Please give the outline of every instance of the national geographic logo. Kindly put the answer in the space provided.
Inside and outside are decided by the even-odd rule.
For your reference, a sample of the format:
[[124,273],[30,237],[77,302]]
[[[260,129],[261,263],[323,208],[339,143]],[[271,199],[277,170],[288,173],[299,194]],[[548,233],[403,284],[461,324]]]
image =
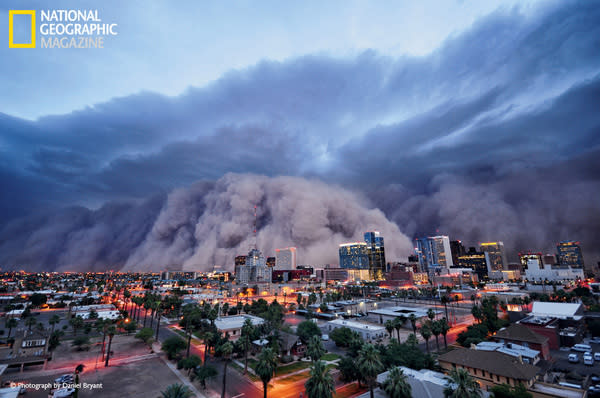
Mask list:
[[[104,48],[106,37],[118,35],[116,23],[105,23],[99,16],[98,10],[72,10],[40,10],[40,22],[38,27],[36,16],[36,10],[9,10],[9,48],[36,48],[36,36],[40,36],[40,48]],[[19,36],[20,41],[16,41],[15,32],[24,33],[29,33],[29,29],[23,29],[22,23],[29,16],[31,29],[28,40]]]

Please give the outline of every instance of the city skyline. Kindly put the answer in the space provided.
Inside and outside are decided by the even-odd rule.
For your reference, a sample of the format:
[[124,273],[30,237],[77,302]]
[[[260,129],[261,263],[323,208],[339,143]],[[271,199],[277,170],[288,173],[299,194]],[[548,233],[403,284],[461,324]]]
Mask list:
[[[78,8],[96,8],[104,20],[118,23],[120,33],[106,42],[106,49],[17,49],[0,46],[3,93],[0,99],[0,185],[0,267],[36,270],[158,270],[176,266],[186,269],[217,264],[233,267],[235,256],[246,253],[251,244],[252,207],[259,204],[257,240],[264,254],[295,245],[309,264],[335,263],[339,243],[362,240],[364,231],[379,230],[386,240],[386,257],[392,261],[406,259],[414,250],[414,238],[443,235],[479,246],[477,242],[503,242],[509,262],[517,262],[516,253],[532,250],[553,254],[558,241],[578,240],[587,265],[600,262],[600,113],[600,61],[598,53],[600,10],[597,2],[445,2],[441,4],[308,3],[221,6],[216,3],[182,3],[178,10],[141,3],[80,2]],[[11,9],[43,9],[49,6],[39,1],[9,2],[0,7],[0,21],[7,21]],[[57,1],[52,8],[69,8],[68,2]],[[0,37],[7,38],[7,25],[1,23]]]

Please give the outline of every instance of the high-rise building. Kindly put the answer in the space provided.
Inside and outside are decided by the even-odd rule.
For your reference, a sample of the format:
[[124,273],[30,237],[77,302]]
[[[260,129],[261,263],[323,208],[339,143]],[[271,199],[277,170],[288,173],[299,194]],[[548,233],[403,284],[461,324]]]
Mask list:
[[490,270],[490,272],[496,271],[507,270],[507,261],[504,247],[503,242],[487,242],[485,243],[480,243],[480,250],[485,253]]
[[455,240],[457,241],[450,241],[450,248],[452,257],[452,261],[454,265],[457,265],[459,261],[458,260],[459,257],[465,255],[466,252],[464,247],[461,241],[459,240]]
[[275,269],[280,270],[293,270],[297,268],[297,251],[296,247],[289,247],[275,250],[276,256]]
[[377,230],[372,232],[366,232],[364,235],[364,239],[367,246],[369,257],[369,275],[372,280],[383,280],[386,266],[384,243],[384,239]]
[[519,253],[519,258],[524,271],[532,267],[536,270],[544,269],[544,264],[542,258],[542,253],[525,252],[527,253]]
[[458,257],[458,268],[469,268],[473,270],[477,275],[480,281],[487,279],[489,269],[485,253],[476,251],[475,247],[470,247],[468,252]]
[[435,236],[433,237],[429,237],[417,239],[417,246],[415,249],[416,253],[419,258],[419,262],[424,272],[428,272],[435,267],[450,267],[453,265],[449,239],[448,236]]
[[557,258],[559,266],[567,266],[573,268],[584,268],[584,264],[582,252],[578,242],[572,241],[563,241],[557,244]]
[[241,256],[236,256],[236,265],[235,269],[236,275],[236,280],[238,284],[244,284],[260,282],[271,282],[272,272],[272,268],[266,265],[266,259],[258,249],[254,248],[253,247],[245,258],[245,261],[242,265]]
[[369,269],[369,253],[367,245],[365,242],[356,242],[352,243],[339,244],[339,254],[340,268],[349,269]]

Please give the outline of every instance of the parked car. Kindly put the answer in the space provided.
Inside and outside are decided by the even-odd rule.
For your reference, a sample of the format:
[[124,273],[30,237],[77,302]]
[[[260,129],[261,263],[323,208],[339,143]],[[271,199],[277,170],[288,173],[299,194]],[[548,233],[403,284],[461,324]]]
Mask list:
[[600,344],[600,337],[592,337],[589,341],[590,344]]
[[[325,341],[329,341],[329,335],[327,334],[323,334],[322,336],[322,340]],[[600,354],[599,352],[598,354]]]
[[590,365],[590,366],[594,364],[594,359],[591,353],[587,352],[583,355],[583,363],[586,365]]
[[575,344],[575,345],[571,347],[572,352],[573,351],[584,352],[591,352],[592,350],[591,346],[586,344]]
[[596,352],[592,355],[594,356],[594,360],[599,361],[600,361],[600,352]]
[[73,375],[69,374],[65,374],[56,379],[55,378],[55,383],[58,384],[69,383],[67,384],[75,382],[74,381],[74,379]]
[[23,386],[28,383],[23,381],[17,382],[7,381],[3,383],[3,388],[19,388],[19,394],[23,394],[26,392],[26,388]]
[[572,354],[574,353],[570,354],[569,353],[568,360],[571,363],[577,363],[579,362],[579,358],[577,354]]
[[74,388],[63,388],[61,389],[57,389],[53,394],[53,398],[64,398],[72,396],[74,394],[75,390]]

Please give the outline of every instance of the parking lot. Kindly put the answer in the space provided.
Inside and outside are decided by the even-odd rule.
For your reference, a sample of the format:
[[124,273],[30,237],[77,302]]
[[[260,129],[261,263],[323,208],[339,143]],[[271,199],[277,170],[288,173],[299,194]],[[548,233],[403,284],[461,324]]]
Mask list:
[[[552,369],[571,371],[574,371],[583,376],[595,374],[600,375],[600,361],[595,361],[593,365],[583,365],[583,352],[578,352],[570,350],[551,350],[551,355],[556,361]],[[578,355],[579,359],[579,363],[571,363],[567,360],[570,353],[574,353]],[[600,352],[600,344],[595,344],[590,344],[593,352]]]

